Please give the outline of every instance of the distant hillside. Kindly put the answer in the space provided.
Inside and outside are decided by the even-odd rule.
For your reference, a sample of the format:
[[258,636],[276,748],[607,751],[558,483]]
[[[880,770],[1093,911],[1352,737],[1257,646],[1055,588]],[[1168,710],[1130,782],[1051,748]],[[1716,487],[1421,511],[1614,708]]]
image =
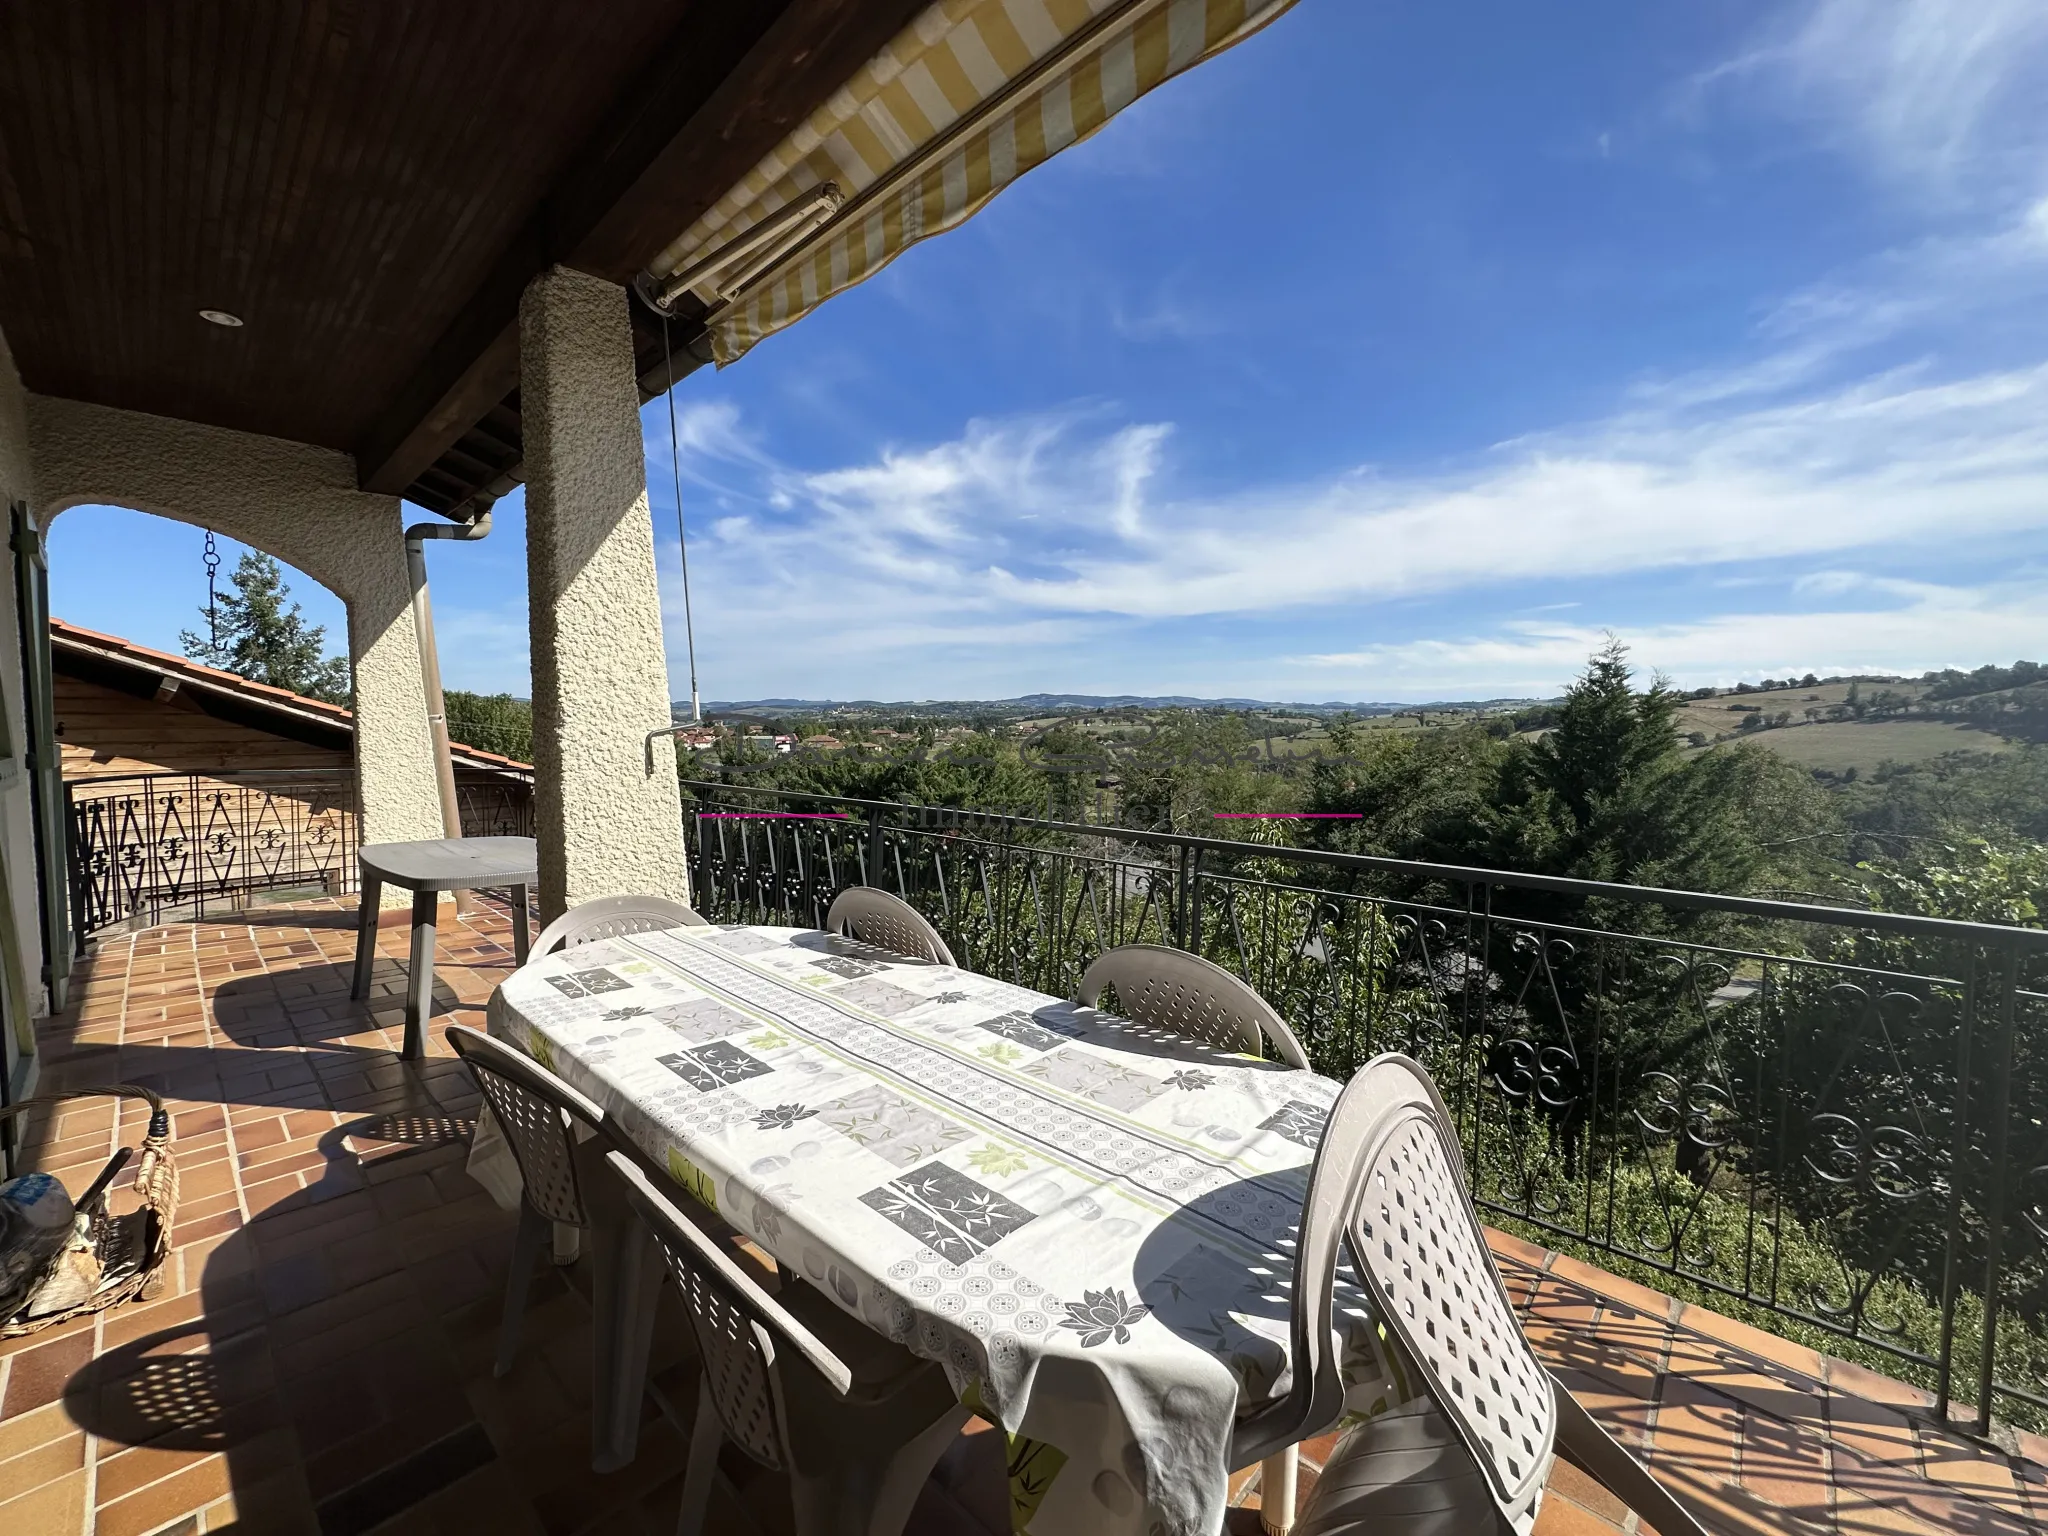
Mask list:
[[[875,713],[1026,716],[1067,711],[1155,710],[1176,708],[1250,710],[1327,715],[1345,713],[1361,716],[1379,716],[1416,710],[1496,712],[1543,701],[1523,699],[1433,702],[1425,704],[1385,701],[1333,701],[1311,702],[1184,696],[1099,696],[1075,694],[1040,693],[999,700],[920,700],[916,701],[836,700],[784,698],[706,702],[705,712],[724,715],[769,714]],[[687,713],[687,703],[678,703],[675,710]]]

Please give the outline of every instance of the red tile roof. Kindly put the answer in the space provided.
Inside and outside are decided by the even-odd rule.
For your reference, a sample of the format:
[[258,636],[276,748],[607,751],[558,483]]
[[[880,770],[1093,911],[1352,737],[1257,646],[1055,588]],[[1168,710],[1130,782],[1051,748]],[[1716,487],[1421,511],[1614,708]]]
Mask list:
[[[324,718],[352,731],[354,713],[348,708],[259,682],[180,656],[146,647],[120,637],[97,632],[53,617],[49,622],[53,643],[104,653],[154,670],[264,703]],[[532,766],[503,755],[451,741],[451,750],[481,765],[531,774]]]

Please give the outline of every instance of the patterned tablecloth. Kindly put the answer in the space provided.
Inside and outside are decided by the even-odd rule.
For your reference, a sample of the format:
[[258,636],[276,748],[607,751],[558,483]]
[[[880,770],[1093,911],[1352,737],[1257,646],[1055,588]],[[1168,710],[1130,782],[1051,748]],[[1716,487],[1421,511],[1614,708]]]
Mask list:
[[[744,927],[686,929],[597,942],[540,959],[510,977],[491,1000],[490,1026],[602,1104],[635,1143],[735,1227],[874,1328],[945,1365],[956,1391],[1010,1434],[1014,1526],[1039,1536],[1091,1532],[1211,1536],[1222,1524],[1232,1415],[1284,1383],[1292,1239],[1318,1134],[1340,1085],[1318,1076],[1165,1038],[1105,1015],[962,970],[910,962],[812,931]],[[1419,1392],[1348,1285],[1344,1335],[1349,1408],[1366,1413]]]

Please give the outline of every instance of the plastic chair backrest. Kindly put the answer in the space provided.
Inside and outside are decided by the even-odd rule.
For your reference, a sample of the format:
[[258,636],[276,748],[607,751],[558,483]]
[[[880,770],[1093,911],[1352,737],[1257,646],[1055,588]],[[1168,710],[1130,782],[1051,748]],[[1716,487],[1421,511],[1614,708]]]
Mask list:
[[602,939],[687,926],[710,926],[707,920],[686,905],[656,895],[628,894],[595,898],[569,909],[545,927],[530,949],[535,958],[563,947],[574,947]]
[[650,1231],[683,1298],[696,1337],[713,1400],[728,1436],[757,1462],[777,1470],[789,1466],[787,1423],[779,1377],[783,1346],[820,1374],[842,1397],[851,1389],[852,1373],[836,1355],[768,1294],[653,1185],[642,1168],[620,1152],[611,1152],[606,1160],[624,1183],[628,1199]]
[[1279,1059],[1293,1068],[1309,1069],[1308,1056],[1286,1023],[1252,988],[1225,969],[1189,952],[1158,945],[1135,944],[1104,951],[1088,968],[1081,981],[1076,1001],[1093,1008],[1106,987],[1115,987],[1120,1015],[1142,1026],[1228,1051],[1262,1055],[1262,1040],[1271,1042]]
[[526,1203],[550,1221],[586,1228],[591,1222],[576,1171],[572,1116],[601,1131],[605,1117],[602,1108],[522,1053],[472,1028],[451,1025],[447,1032],[450,1043],[472,1071],[505,1136],[521,1174]]
[[958,964],[935,928],[920,913],[898,897],[873,887],[853,886],[839,892],[828,909],[825,926],[828,931],[843,934],[892,953],[948,966]]
[[1468,1191],[1449,1115],[1427,1072],[1409,1057],[1389,1054],[1368,1062],[1345,1092],[1360,1091],[1371,1113],[1363,1135],[1363,1189],[1349,1217],[1352,1254],[1384,1320],[1414,1359],[1439,1407],[1484,1473],[1504,1521],[1527,1536],[1550,1468],[1559,1421],[1551,1376],[1528,1344],[1487,1246]]
[[1332,1428],[1342,1414],[1344,1392],[1338,1353],[1333,1347],[1335,1276],[1353,1212],[1361,1195],[1369,1137],[1383,1107],[1375,1099],[1382,1081],[1360,1073],[1345,1088],[1329,1113],[1311,1170],[1296,1237],[1290,1320],[1291,1383],[1287,1393],[1237,1420],[1233,1430],[1229,1466],[1240,1469]]

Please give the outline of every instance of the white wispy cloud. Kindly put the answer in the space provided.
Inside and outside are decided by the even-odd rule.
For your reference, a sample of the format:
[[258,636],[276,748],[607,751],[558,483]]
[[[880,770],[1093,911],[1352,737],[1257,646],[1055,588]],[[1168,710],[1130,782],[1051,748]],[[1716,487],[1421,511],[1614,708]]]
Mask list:
[[[1673,672],[1819,666],[1825,656],[1870,669],[2021,651],[2042,626],[2020,600],[1977,603],[1968,595],[1854,575],[1859,562],[2048,528],[2048,366],[1945,381],[1891,375],[1747,411],[1635,408],[1579,430],[1505,443],[1457,474],[1399,477],[1363,471],[1217,496],[1176,495],[1171,433],[1163,423],[1113,425],[1100,408],[970,424],[957,439],[815,472],[761,460],[747,512],[708,526],[694,552],[701,629],[756,674],[831,663],[943,677],[948,666],[1023,664],[1027,647],[1058,666],[1136,641],[1146,625],[1197,618],[1319,621],[1367,605],[1489,593],[1469,611],[1525,614],[1515,622],[1471,624],[1464,636],[1335,653],[1352,671],[1442,687],[1461,676],[1484,688],[1484,669],[1567,676],[1605,620],[1590,606],[1569,626],[1525,617],[1557,585],[1629,575],[1653,583],[1787,563],[1765,579],[1813,607],[1811,615],[1738,613],[1655,630]],[[1291,669],[1245,657],[1242,664],[1277,684]],[[1843,616],[1845,593],[1868,601]]]
[[1704,89],[1755,91],[1777,109],[1858,158],[1877,175],[1934,203],[1951,204],[1980,197],[2033,199],[2045,183],[2038,152],[2048,132],[2048,106],[2038,88],[2041,66],[2048,57],[2048,10],[2034,0],[1814,0],[1785,12],[1742,52],[1704,72],[1697,82]]
[[[1977,589],[1878,580],[1835,571],[1826,578],[1795,584],[1807,595],[1834,595],[1861,589],[1869,600],[1862,606],[1790,613],[1764,611],[1717,614],[1686,622],[1630,627],[1624,635],[1640,668],[1666,672],[1684,685],[1721,684],[1811,670],[1826,674],[1861,672],[1914,673],[1941,666],[1975,667],[1988,658],[2037,654],[2042,646],[2048,583],[2037,579]],[[1398,695],[1549,692],[1604,642],[1606,631],[1590,625],[1513,621],[1489,635],[1422,639],[1362,647],[1354,651],[1291,657],[1302,679],[1284,690],[1286,696],[1391,692]]]

